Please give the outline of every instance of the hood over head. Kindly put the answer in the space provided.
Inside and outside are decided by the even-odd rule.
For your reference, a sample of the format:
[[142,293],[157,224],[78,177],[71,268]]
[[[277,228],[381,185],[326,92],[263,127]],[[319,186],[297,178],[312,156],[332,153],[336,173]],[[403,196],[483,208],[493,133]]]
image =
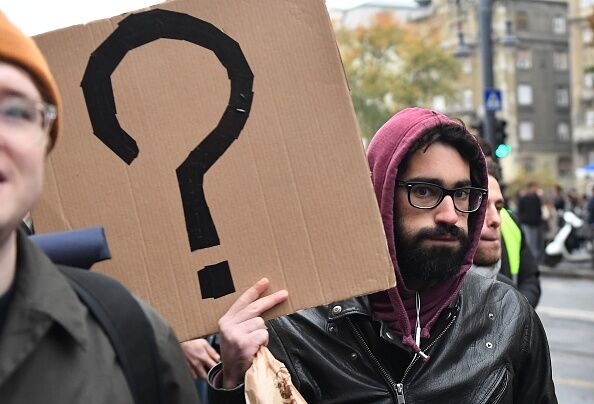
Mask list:
[[[456,125],[463,128],[463,124],[453,120],[440,113],[422,108],[410,108],[401,111],[395,115],[379,129],[370,143],[367,155],[371,170],[374,189],[379,205],[389,249],[397,280],[397,286],[387,291],[377,293],[371,296],[372,305],[376,316],[387,323],[394,332],[401,336],[404,344],[410,346],[414,352],[421,352],[412,334],[417,319],[416,302],[416,291],[407,288],[400,271],[398,260],[398,248],[395,244],[394,229],[394,194],[399,165],[414,143],[429,130],[442,126]],[[432,326],[440,314],[457,296],[463,280],[473,261],[473,257],[479,241],[486,208],[484,201],[480,209],[468,216],[468,227],[469,247],[464,257],[463,263],[455,277],[419,292],[421,337],[428,338]],[[488,189],[487,171],[483,154],[476,139],[464,129],[468,136],[476,146],[477,159],[470,163],[473,186]]]

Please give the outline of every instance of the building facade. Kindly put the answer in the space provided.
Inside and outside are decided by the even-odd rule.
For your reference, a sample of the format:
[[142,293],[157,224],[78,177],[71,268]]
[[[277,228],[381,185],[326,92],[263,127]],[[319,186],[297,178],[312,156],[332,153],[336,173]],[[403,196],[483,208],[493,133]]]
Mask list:
[[[511,145],[511,152],[501,160],[505,182],[510,183],[537,180],[545,187],[557,183],[567,187],[574,187],[574,173],[571,108],[576,98],[572,96],[570,76],[568,7],[567,0],[494,0],[492,4],[492,39],[494,86],[502,91],[502,111],[496,113],[497,119],[506,121],[507,144]],[[480,49],[479,0],[432,0],[429,6],[409,8],[403,18],[403,8],[378,7],[376,2],[363,2],[343,16],[343,20],[360,21],[371,11],[391,11],[421,32],[439,30],[445,48],[450,49],[460,62],[462,73],[457,85],[460,90],[455,100],[436,97],[432,107],[462,119],[470,126],[480,123],[484,114],[483,85]],[[594,162],[594,134],[592,140],[592,162]],[[594,120],[594,109],[590,118]]]
[[[557,183],[567,187],[574,187],[574,173],[572,137],[569,41],[567,18],[568,6],[566,1],[542,0],[514,0],[510,1],[494,1],[492,9],[492,40],[494,87],[500,89],[502,94],[502,110],[496,113],[496,119],[506,121],[507,144],[511,145],[511,152],[501,159],[505,182],[510,183],[537,180],[545,187]],[[434,0],[432,4],[433,14],[412,21],[421,29],[426,25],[434,24],[433,20],[440,21],[443,28],[444,45],[457,55],[462,67],[459,100],[445,107],[445,112],[463,117],[470,125],[479,123],[484,115],[484,98],[480,46],[479,8],[477,1],[465,0]]]
[[575,159],[578,187],[586,191],[594,185],[594,170],[582,168],[594,163],[594,36],[592,28],[593,21],[589,21],[594,16],[594,0],[570,0],[568,22],[570,34],[571,64],[571,80],[572,110],[571,117],[575,150]]

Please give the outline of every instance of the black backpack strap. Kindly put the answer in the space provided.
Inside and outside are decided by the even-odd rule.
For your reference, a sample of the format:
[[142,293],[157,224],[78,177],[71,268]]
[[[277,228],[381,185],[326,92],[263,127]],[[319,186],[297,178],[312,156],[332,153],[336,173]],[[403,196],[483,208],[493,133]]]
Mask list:
[[104,275],[77,268],[62,266],[58,266],[69,281],[79,297],[99,323],[111,342],[136,404],[164,404],[158,368],[159,364],[157,345],[153,329],[141,306],[130,293],[118,282]]

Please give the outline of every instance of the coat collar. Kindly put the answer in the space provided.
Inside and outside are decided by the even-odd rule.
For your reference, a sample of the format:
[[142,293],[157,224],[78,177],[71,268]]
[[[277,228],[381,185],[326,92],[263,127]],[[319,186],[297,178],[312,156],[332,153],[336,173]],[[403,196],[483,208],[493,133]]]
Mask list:
[[[355,314],[364,315],[376,319],[373,313],[368,295],[366,295],[335,302],[325,306],[326,311],[327,321],[332,322],[342,318],[346,316]],[[461,290],[456,298],[449,306],[449,308],[459,311],[462,300],[463,290]]]
[[[385,340],[404,348],[405,348],[400,339],[396,337],[386,324],[375,316],[370,303],[369,296],[358,297],[336,302],[325,306],[326,320],[331,323],[349,316],[358,315],[366,316],[372,320],[380,323],[380,337]],[[463,301],[463,289],[458,294],[457,298],[444,310],[441,317],[446,322],[450,320],[451,316],[459,312]],[[437,323],[436,330],[441,330],[444,324],[438,324],[442,322],[441,319]],[[472,278],[476,274],[470,274],[468,278]]]
[[40,249],[29,240],[22,230],[17,230],[17,259],[14,283],[14,295],[9,303],[7,316],[0,334],[0,386],[4,384],[10,377],[33,353],[55,326],[60,326],[65,332],[61,336],[70,335],[74,341],[85,350],[87,346],[87,327],[86,322],[87,310],[59,270]]
[[368,296],[362,296],[337,302],[326,306],[327,320],[329,324],[340,319],[347,318],[350,316],[356,315],[368,317],[372,321],[378,322],[380,324],[379,335],[383,340],[396,345],[403,349],[407,349],[398,338],[396,338],[387,325],[375,316],[372,310],[370,301]]
[[356,314],[367,315],[365,316],[373,317],[373,315],[368,296],[362,296],[360,297],[352,298],[330,304],[326,306],[327,320],[330,322],[335,321],[349,315]]
[[15,295],[12,305],[17,307],[20,311],[31,313],[28,317],[32,318],[46,317],[57,323],[65,330],[82,346],[86,346],[87,340],[87,332],[86,321],[87,309],[80,301],[78,297],[64,276],[50,260],[22,231],[17,231],[17,264],[15,280]]

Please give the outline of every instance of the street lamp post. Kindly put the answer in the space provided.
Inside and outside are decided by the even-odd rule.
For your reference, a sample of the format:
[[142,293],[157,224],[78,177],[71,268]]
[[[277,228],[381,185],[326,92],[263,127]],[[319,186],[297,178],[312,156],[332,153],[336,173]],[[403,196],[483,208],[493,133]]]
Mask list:
[[[492,22],[492,0],[480,0],[479,11],[480,44],[481,52],[483,87],[485,91],[494,87],[493,65],[491,32]],[[488,110],[485,105],[484,134],[485,140],[495,148],[494,129],[495,116],[493,111]]]
[[[493,62],[492,51],[492,0],[479,0],[479,18],[480,42],[482,69],[483,90],[494,88]],[[494,130],[495,116],[493,111],[488,111],[484,104],[485,116],[483,127],[483,136],[491,145],[496,146],[494,143]],[[432,0],[415,0],[421,6],[429,6]],[[464,43],[460,42],[459,47]]]

